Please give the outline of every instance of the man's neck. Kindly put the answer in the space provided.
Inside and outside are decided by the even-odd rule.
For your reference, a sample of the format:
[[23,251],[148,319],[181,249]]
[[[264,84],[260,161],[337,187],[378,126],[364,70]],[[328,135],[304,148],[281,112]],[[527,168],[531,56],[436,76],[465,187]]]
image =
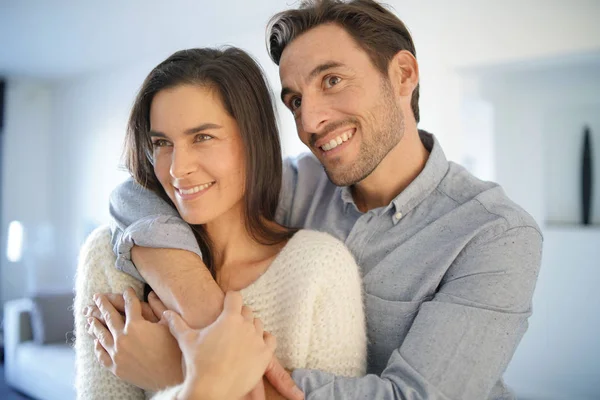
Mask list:
[[362,181],[352,186],[352,193],[354,201],[361,212],[365,212],[380,207],[386,206],[412,182],[422,171],[430,154],[421,141],[416,126],[406,130],[403,138],[387,155],[370,175]]

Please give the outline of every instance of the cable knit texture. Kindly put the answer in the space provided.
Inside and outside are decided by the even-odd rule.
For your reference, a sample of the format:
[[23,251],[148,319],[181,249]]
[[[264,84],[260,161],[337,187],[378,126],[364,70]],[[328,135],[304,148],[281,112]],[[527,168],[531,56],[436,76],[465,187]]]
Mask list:
[[[363,376],[366,368],[366,332],[359,270],[351,254],[341,242],[327,234],[314,231],[301,230],[293,236],[263,275],[241,292],[245,302],[263,322],[266,330],[276,336],[278,345],[276,353],[282,364],[289,369],[305,368],[321,370],[344,376]],[[79,399],[144,399],[153,395],[120,380],[99,365],[95,358],[92,340],[85,331],[86,318],[80,313],[84,307],[93,303],[92,295],[99,292],[122,292],[129,286],[133,287],[138,297],[142,297],[143,283],[114,268],[116,258],[110,245],[110,230],[103,226],[92,233],[81,250],[77,274],[75,304],[77,369],[76,386]],[[178,388],[170,388],[153,396],[153,400],[174,399]]]

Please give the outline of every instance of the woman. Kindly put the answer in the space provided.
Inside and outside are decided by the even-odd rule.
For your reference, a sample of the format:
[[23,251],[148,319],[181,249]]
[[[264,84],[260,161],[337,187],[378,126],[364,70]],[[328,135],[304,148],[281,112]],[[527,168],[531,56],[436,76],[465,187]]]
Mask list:
[[[339,375],[356,376],[363,374],[366,366],[366,339],[359,270],[352,256],[342,243],[327,234],[304,230],[296,231],[277,224],[274,220],[281,183],[282,161],[275,116],[268,85],[258,65],[242,50],[230,48],[225,50],[195,49],[177,52],[155,68],[144,81],[132,110],[126,140],[127,166],[134,179],[173,205],[184,220],[193,227],[206,264],[223,291],[240,290],[245,302],[264,323],[264,329],[277,338],[276,356],[287,369],[310,368],[325,370]],[[115,270],[108,230],[93,233],[83,249],[78,273],[76,307],[78,342],[87,326],[83,308],[92,304],[92,294],[103,292],[121,292],[130,284],[141,296],[142,284]],[[194,293],[194,279],[188,279],[176,288],[165,285],[169,278],[182,272],[176,264],[154,271],[140,271],[142,276],[166,305],[185,316],[190,314],[189,305],[173,302],[175,292]],[[95,397],[85,392],[95,385],[95,373],[90,373],[93,342],[87,338],[78,343],[78,390],[83,398]],[[173,383],[172,377],[149,387],[139,382],[148,383],[131,368],[122,375],[130,382],[149,389],[161,389]],[[174,348],[173,341],[163,338],[160,351]],[[92,319],[90,328],[99,332],[98,322]],[[96,355],[106,357],[105,353],[96,345]]]

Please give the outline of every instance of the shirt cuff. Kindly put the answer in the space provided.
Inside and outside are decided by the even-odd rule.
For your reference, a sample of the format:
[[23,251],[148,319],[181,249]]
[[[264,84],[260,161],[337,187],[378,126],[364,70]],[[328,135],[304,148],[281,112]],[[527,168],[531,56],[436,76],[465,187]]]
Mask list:
[[131,259],[131,250],[135,244],[141,247],[179,249],[190,251],[202,257],[201,251],[191,227],[182,219],[178,217],[162,215],[152,215],[140,219],[128,226],[114,245],[113,249],[117,257],[115,265],[118,270],[122,271],[143,282],[146,280],[140,275]]
[[295,369],[292,373],[292,377],[297,386],[304,392],[306,400],[308,399],[310,394],[315,391],[332,383],[335,379],[335,375],[322,371],[310,369]]

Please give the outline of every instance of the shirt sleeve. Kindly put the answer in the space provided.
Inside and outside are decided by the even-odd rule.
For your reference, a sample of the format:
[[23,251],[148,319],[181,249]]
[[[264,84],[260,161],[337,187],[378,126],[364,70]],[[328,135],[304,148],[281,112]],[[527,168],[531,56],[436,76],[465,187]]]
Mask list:
[[280,191],[279,201],[275,216],[276,222],[285,226],[290,226],[290,222],[289,217],[292,209],[294,196],[296,188],[298,171],[297,167],[297,163],[295,159],[289,157],[283,160],[282,177],[282,185]]
[[120,270],[139,280],[144,281],[131,260],[131,250],[134,245],[144,247],[181,249],[190,251],[201,256],[201,252],[191,227],[180,217],[176,209],[164,201],[153,192],[144,188],[130,178],[117,187],[111,194],[110,198],[111,232],[111,242],[113,250],[117,257],[115,266]]
[[360,378],[348,378],[313,370],[294,370],[293,379],[305,393],[307,400],[336,399],[444,399],[479,400],[488,398],[510,361],[527,327],[527,321],[531,313],[531,301],[541,261],[542,237],[537,229],[528,226],[513,228],[491,238],[466,246],[444,277],[434,298],[422,304],[408,334],[399,348],[393,351],[381,376],[371,374]]

